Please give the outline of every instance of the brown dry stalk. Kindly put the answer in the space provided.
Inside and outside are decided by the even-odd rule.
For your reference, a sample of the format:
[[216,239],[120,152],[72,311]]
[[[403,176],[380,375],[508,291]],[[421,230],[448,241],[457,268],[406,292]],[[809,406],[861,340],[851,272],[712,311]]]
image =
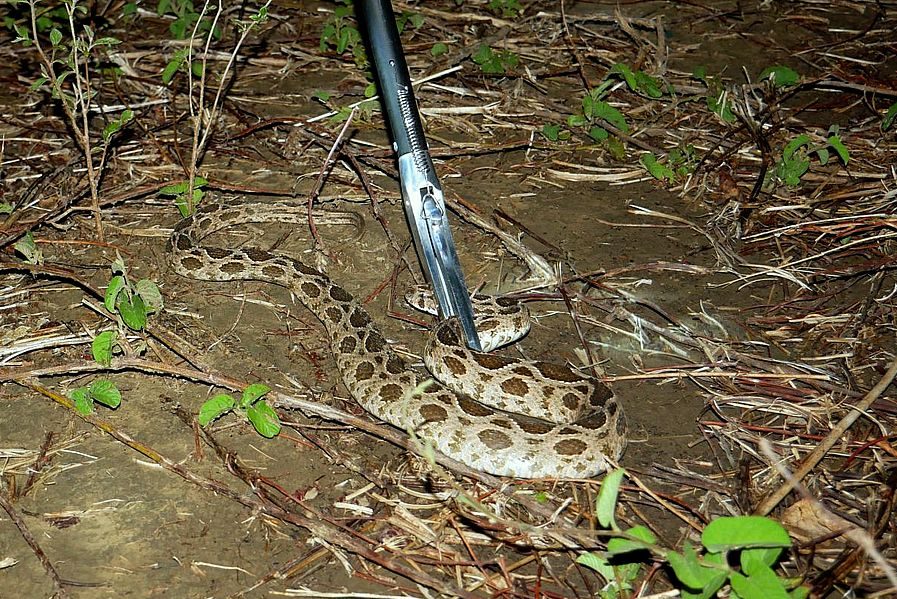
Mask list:
[[800,467],[793,473],[793,477],[765,498],[753,513],[760,515],[768,515],[793,488],[798,483],[812,471],[839,440],[842,436],[871,406],[891,384],[897,376],[897,356],[892,361],[890,367],[875,386],[867,393],[863,399],[854,406],[830,432],[811,454],[806,457]]

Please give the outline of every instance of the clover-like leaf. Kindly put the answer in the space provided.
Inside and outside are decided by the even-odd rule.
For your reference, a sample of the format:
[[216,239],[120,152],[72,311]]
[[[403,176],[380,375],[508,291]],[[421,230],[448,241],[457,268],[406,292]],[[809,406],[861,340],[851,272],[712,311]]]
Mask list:
[[255,383],[246,387],[243,392],[240,402],[240,407],[247,408],[266,394],[271,391],[270,387],[261,383]]
[[95,361],[102,365],[109,365],[111,362],[114,344],[117,338],[117,332],[109,330],[99,333],[93,340],[91,344],[92,355]]
[[83,415],[89,415],[93,410],[93,402],[86,387],[81,387],[72,391],[69,396],[74,402],[75,408],[77,412]]
[[135,286],[135,292],[143,301],[146,307],[147,314],[152,313],[162,309],[164,303],[163,298],[158,286],[153,281],[146,279],[140,279]]
[[618,530],[615,519],[615,515],[620,485],[625,474],[625,470],[618,468],[607,474],[602,481],[596,502],[596,516],[601,527]]
[[216,419],[234,409],[236,405],[234,398],[227,394],[221,393],[204,402],[200,409],[197,419],[200,425],[204,427]]
[[147,312],[144,302],[139,295],[134,295],[129,298],[125,296],[117,305],[118,311],[125,325],[135,331],[139,331],[143,330],[146,324]]
[[278,435],[282,427],[276,412],[264,401],[258,401],[246,410],[246,415],[258,433],[267,438],[272,438]]
[[113,409],[119,406],[122,398],[119,390],[113,382],[103,379],[94,381],[90,386],[89,391],[91,396],[95,401]]

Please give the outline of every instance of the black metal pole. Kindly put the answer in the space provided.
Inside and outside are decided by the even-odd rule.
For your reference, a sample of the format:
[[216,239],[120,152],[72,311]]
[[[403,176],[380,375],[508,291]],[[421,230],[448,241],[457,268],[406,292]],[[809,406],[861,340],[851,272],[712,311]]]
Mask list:
[[412,88],[409,72],[400,43],[390,0],[356,0],[358,22],[366,31],[375,75],[377,79],[395,151],[399,155],[412,153],[417,167],[426,172],[427,178],[436,181],[436,173],[427,149],[424,134]]

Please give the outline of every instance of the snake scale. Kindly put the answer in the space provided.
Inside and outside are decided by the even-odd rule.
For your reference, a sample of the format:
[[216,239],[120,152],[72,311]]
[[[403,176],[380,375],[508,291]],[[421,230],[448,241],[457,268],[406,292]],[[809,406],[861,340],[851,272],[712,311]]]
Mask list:
[[[543,362],[531,362],[468,350],[462,341],[459,324],[452,319],[441,322],[432,333],[426,361],[434,375],[451,374],[458,380],[459,392],[437,383],[422,385],[425,380],[394,351],[363,306],[326,275],[292,257],[255,248],[235,249],[203,245],[203,239],[212,233],[239,224],[274,222],[302,224],[307,217],[305,209],[291,204],[239,201],[227,204],[208,203],[177,225],[170,238],[169,256],[174,272],[189,278],[211,281],[256,280],[288,288],[324,324],[339,372],[351,396],[370,414],[404,430],[411,430],[441,452],[475,469],[493,474],[525,478],[585,478],[607,471],[610,460],[618,460],[625,446],[625,418],[611,391],[598,381],[585,377],[566,365]],[[488,345],[489,332],[505,311],[512,317],[521,310],[512,301],[494,300],[497,316],[477,325]],[[479,394],[479,402],[468,396],[473,393]]]

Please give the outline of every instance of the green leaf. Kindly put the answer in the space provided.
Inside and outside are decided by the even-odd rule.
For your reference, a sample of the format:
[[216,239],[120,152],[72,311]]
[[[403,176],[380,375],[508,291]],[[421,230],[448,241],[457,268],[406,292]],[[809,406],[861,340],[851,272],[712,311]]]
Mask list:
[[818,157],[821,165],[824,166],[828,163],[829,157],[830,156],[828,150],[825,148],[820,148],[816,150],[816,152]]
[[835,134],[829,136],[827,140],[829,146],[835,150],[843,164],[846,166],[849,161],[849,152],[847,148],[844,144],[840,136],[840,135]]
[[692,77],[706,83],[707,75],[707,66],[698,66],[694,68],[692,73]]
[[318,90],[313,93],[313,97],[319,100],[324,103],[325,103],[331,98],[331,94],[329,92],[322,90]]
[[258,433],[267,438],[272,438],[278,435],[281,429],[279,418],[274,410],[264,401],[258,401],[246,410],[246,415]]
[[616,537],[609,540],[607,546],[608,555],[613,556],[640,550],[650,550],[653,545],[656,544],[656,538],[647,527],[641,526],[635,526],[624,532],[636,538],[632,539],[620,538]]
[[117,275],[112,277],[107,288],[104,298],[104,305],[107,310],[112,313],[116,312],[116,307],[118,296],[125,287],[126,283],[124,276]]
[[190,70],[194,77],[201,78],[204,72],[204,64],[200,61],[191,61],[190,66]]
[[699,591],[694,593],[685,589],[682,590],[682,597],[689,599],[708,599],[716,597],[717,593],[728,580],[729,574],[726,570],[713,570],[706,568],[707,571],[711,573],[704,585]]
[[880,126],[882,131],[885,131],[889,129],[897,116],[897,102],[895,102],[887,110]]
[[123,7],[122,12],[122,16],[129,16],[137,13],[138,7],[136,2],[127,2]]
[[0,214],[11,214],[13,210],[13,206],[9,203],[0,201]]
[[589,121],[582,115],[570,115],[567,120],[568,126],[572,128],[581,127],[587,125]]
[[729,579],[732,589],[745,599],[789,599],[789,595],[783,583],[768,566],[750,576],[745,576],[734,571],[730,574]]
[[190,216],[190,205],[188,201],[188,196],[185,194],[181,194],[176,197],[174,201],[175,205],[178,209],[181,215],[186,218],[186,217]]
[[636,82],[637,87],[635,91],[654,99],[662,97],[664,93],[662,86],[662,81],[641,71],[637,71],[635,74]]
[[768,568],[773,566],[782,554],[784,548],[778,547],[772,548],[752,548],[742,550],[740,556],[740,562],[743,573],[748,575],[752,575],[764,568]]
[[161,188],[158,192],[161,195],[165,195],[170,196],[179,195],[187,192],[189,188],[189,181],[184,181],[179,183],[166,186]]
[[605,148],[614,159],[621,161],[625,159],[626,155],[626,148],[623,142],[618,137],[609,137],[605,142]]
[[693,546],[686,542],[683,549],[683,553],[669,552],[666,557],[676,576],[683,584],[691,589],[700,590],[705,590],[718,584],[713,590],[715,592],[726,581],[728,568],[709,567],[700,561]]
[[49,35],[50,41],[53,47],[59,46],[63,38],[63,34],[57,28],[53,27]]
[[250,385],[244,389],[241,399],[240,404],[241,407],[246,408],[271,391],[270,387],[264,384],[258,383]]
[[601,483],[596,503],[596,515],[599,525],[604,529],[610,528],[614,530],[619,530],[615,520],[615,513],[620,487],[622,480],[625,475],[625,470],[618,468],[607,474]]
[[808,597],[811,589],[805,586],[800,586],[793,589],[790,594],[791,599],[804,599]]
[[786,548],[791,546],[791,540],[787,532],[781,524],[771,519],[758,516],[739,516],[735,517],[720,517],[710,522],[705,528],[701,536],[703,546],[710,552],[717,553],[734,549],[757,547],[779,547]]
[[134,295],[129,298],[124,296],[117,304],[118,312],[126,326],[135,331],[141,331],[145,327],[147,314],[146,307],[141,297],[137,295]]
[[592,126],[589,130],[588,135],[594,140],[598,142],[603,142],[609,138],[610,134],[607,130],[599,126]]
[[121,122],[116,120],[117,121],[111,121],[105,126],[103,130],[102,135],[104,141],[108,141],[112,135],[120,130],[121,126]]
[[622,63],[615,63],[612,67],[609,73],[619,75],[623,78],[627,85],[631,90],[635,90],[636,84],[634,74],[628,66]]
[[797,151],[799,149],[803,146],[811,145],[812,139],[808,134],[801,134],[796,137],[787,143],[783,151],[783,156],[786,160],[792,158]]
[[114,331],[105,331],[98,334],[93,340],[91,345],[92,355],[95,361],[102,365],[110,365],[112,357],[114,345],[118,334]]
[[647,170],[654,178],[661,181],[665,179],[672,183],[675,179],[675,172],[664,164],[660,163],[652,153],[648,152],[641,155],[640,161]]
[[93,412],[93,402],[87,388],[83,387],[74,390],[70,393],[70,397],[74,402],[76,411],[83,415],[88,415]]
[[771,66],[763,70],[760,75],[761,80],[770,76],[775,87],[783,87],[793,85],[799,81],[799,77],[798,73],[786,66]]
[[594,103],[592,112],[592,116],[606,121],[615,127],[627,133],[630,131],[624,115],[620,111],[604,101],[599,101]]
[[200,409],[197,419],[200,425],[204,427],[216,419],[234,409],[236,403],[233,398],[229,395],[221,393],[204,402]]
[[13,41],[13,43],[17,43],[21,42],[25,47],[30,46],[32,42],[31,42],[28,29],[18,24],[14,24],[13,27],[17,37]]
[[163,83],[166,84],[170,83],[174,76],[184,63],[187,56],[187,49],[181,49],[176,51],[172,59],[168,62],[163,70],[161,78]]
[[163,308],[164,303],[163,298],[158,286],[153,281],[146,279],[141,279],[136,283],[135,290],[136,294],[143,300],[147,314],[151,314]]
[[121,402],[121,393],[113,382],[103,379],[94,381],[89,388],[90,394],[95,401],[113,409],[118,407]]
[[736,118],[733,112],[731,103],[725,95],[721,92],[719,96],[708,96],[706,99],[706,103],[709,110],[728,123],[735,122]]
[[437,42],[431,48],[430,52],[433,57],[438,57],[448,52],[448,47],[445,43]]
[[470,58],[477,64],[482,66],[488,63],[491,63],[495,61],[495,54],[491,47],[485,44],[481,44],[475,53]]
[[29,91],[35,91],[39,89],[48,81],[48,77],[40,77],[32,83],[30,87],[29,86]]
[[615,580],[614,567],[608,563],[607,559],[597,553],[590,552],[579,555],[576,559],[576,563],[586,566],[596,572],[608,582]]
[[544,124],[541,130],[541,134],[548,140],[553,142],[558,141],[561,129],[561,125],[553,124]]
[[22,255],[27,263],[34,264],[43,264],[43,256],[41,251],[35,243],[32,233],[29,231],[13,245],[14,249]]
[[369,83],[365,88],[363,94],[365,98],[371,98],[376,95],[377,91],[376,85],[373,83]]

